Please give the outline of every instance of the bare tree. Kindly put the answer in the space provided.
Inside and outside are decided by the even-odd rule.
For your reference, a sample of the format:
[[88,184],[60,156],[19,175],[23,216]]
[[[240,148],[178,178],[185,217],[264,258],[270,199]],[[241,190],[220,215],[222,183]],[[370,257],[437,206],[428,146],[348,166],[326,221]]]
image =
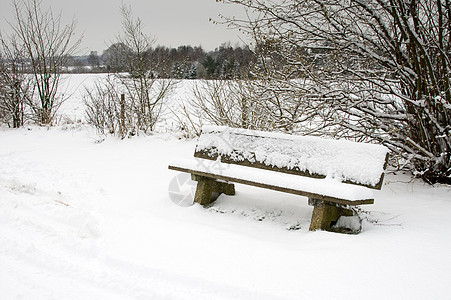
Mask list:
[[[451,2],[447,0],[421,0],[403,1],[381,0],[285,0],[275,1],[253,0],[224,0],[224,2],[241,5],[247,10],[249,18],[244,20],[226,19],[229,25],[237,27],[253,36],[257,50],[262,47],[260,65],[260,77],[273,81],[296,82],[294,88],[302,90],[303,97],[299,98],[305,108],[326,106],[328,112],[320,125],[337,135],[350,138],[379,141],[403,157],[406,163],[411,163],[417,174],[430,182],[451,182],[451,92],[450,88],[451,68]],[[305,89],[294,78],[307,78]],[[272,64],[277,61],[283,64]]]
[[26,57],[24,54],[24,50],[17,42],[15,36],[5,36],[0,33],[0,121],[7,123],[14,128],[18,128],[23,125],[26,117],[25,114],[26,108],[32,98],[33,86],[32,81],[28,75],[24,73],[26,62]]
[[59,95],[58,90],[61,79],[61,74],[62,68],[66,65],[66,61],[75,51],[79,44],[81,39],[72,42],[75,32],[76,22],[73,20],[70,24],[64,25],[61,20],[61,14],[54,15],[51,9],[43,10],[41,6],[41,0],[13,0],[13,4],[15,15],[14,22],[9,23],[17,37],[19,42],[23,45],[26,56],[30,63],[30,68],[28,71],[33,75],[37,91],[38,101],[31,106],[36,116],[36,121],[42,124],[51,124],[56,112],[63,100]]
[[111,45],[104,51],[102,55],[102,59],[105,63],[108,71],[112,73],[129,72],[129,61],[133,52],[127,46],[120,42],[116,42]]
[[161,114],[163,107],[163,103],[173,83],[169,80],[156,79],[152,72],[147,54],[156,39],[144,33],[144,27],[140,18],[134,18],[130,7],[124,5],[121,7],[122,21],[122,32],[118,37],[118,42],[124,45],[131,51],[126,60],[127,68],[129,71],[129,76],[118,75],[123,85],[127,90],[127,96],[134,101],[133,108],[137,118],[136,126],[139,131],[147,132],[152,131]]
[[108,63],[111,63],[114,74],[103,81],[97,81],[95,91],[86,91],[85,99],[88,121],[97,127],[99,131],[103,133],[107,131],[122,138],[138,134],[142,132],[147,134],[154,130],[155,125],[163,112],[165,99],[173,86],[173,81],[155,78],[147,56],[149,50],[154,42],[153,38],[145,34],[143,25],[140,19],[133,17],[130,7],[121,6],[122,20],[122,33],[118,35],[117,42],[112,45],[104,55]]

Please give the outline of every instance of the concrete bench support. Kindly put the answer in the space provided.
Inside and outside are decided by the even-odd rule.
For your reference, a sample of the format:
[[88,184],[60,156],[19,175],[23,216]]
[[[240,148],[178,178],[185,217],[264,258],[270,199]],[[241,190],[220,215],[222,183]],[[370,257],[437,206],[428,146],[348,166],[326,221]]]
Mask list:
[[212,178],[204,177],[196,175],[192,175],[193,180],[197,181],[197,187],[194,199],[194,202],[202,205],[206,205],[212,203],[218,198],[221,193],[228,195],[235,195],[235,189],[234,184],[218,181]]
[[341,232],[346,231],[350,231],[347,229],[342,229],[333,227],[341,216],[353,216],[354,212],[351,210],[346,208],[339,204],[322,200],[311,198],[309,198],[308,204],[314,207],[312,213],[312,217],[309,230],[312,231],[321,230]]

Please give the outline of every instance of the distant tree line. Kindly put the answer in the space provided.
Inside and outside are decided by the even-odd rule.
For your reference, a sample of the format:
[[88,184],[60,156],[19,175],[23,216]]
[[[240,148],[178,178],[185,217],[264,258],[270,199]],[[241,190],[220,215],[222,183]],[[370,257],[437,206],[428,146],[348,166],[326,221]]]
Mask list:
[[[153,77],[160,78],[189,79],[221,79],[244,78],[248,78],[251,69],[256,61],[252,51],[247,47],[233,46],[228,43],[224,43],[213,51],[206,51],[200,46],[192,46],[186,45],[173,48],[162,46],[151,47],[145,50],[142,54],[145,69],[151,73]],[[128,46],[120,42],[116,42],[106,49],[101,56],[94,51],[88,56],[73,57],[68,60],[67,69],[73,72],[106,72],[111,73],[124,72],[133,73],[133,66],[129,63],[137,54]]]

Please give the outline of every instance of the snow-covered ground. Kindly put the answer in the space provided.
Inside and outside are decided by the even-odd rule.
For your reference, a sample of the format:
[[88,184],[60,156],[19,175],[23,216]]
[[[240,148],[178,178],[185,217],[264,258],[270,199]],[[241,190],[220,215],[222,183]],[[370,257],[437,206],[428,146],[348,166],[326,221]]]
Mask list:
[[[95,130],[81,123],[48,128],[29,126],[16,130],[0,128],[0,299],[332,299],[451,299],[451,235],[447,230],[451,211],[451,187],[442,185],[432,187],[402,174],[389,174],[381,191],[376,192],[374,205],[362,206],[364,219],[362,233],[355,235],[308,231],[312,207],[308,206],[306,198],[236,184],[237,196],[222,196],[209,208],[199,206],[181,207],[172,202],[169,192],[174,189],[174,179],[178,174],[166,168],[173,158],[188,158],[192,156],[196,141],[180,140],[171,133],[160,133],[123,140],[112,137],[97,137]],[[73,119],[82,118],[83,108],[76,93],[62,110]],[[82,82],[80,76],[73,82]]]

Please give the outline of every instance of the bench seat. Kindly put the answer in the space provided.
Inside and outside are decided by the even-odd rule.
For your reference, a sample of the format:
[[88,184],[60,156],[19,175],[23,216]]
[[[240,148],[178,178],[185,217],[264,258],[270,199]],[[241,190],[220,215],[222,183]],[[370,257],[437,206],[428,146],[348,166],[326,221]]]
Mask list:
[[168,169],[189,173],[208,178],[216,178],[228,182],[232,182],[250,185],[303,196],[311,198],[324,200],[337,203],[344,205],[351,205],[374,204],[373,190],[362,186],[345,184],[337,180],[325,178],[321,179],[300,176],[296,175],[246,167],[240,165],[221,163],[217,161],[212,161],[196,158],[189,159],[180,159],[171,163]]

